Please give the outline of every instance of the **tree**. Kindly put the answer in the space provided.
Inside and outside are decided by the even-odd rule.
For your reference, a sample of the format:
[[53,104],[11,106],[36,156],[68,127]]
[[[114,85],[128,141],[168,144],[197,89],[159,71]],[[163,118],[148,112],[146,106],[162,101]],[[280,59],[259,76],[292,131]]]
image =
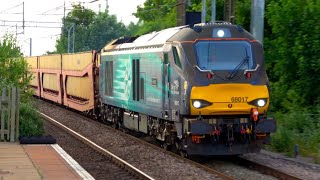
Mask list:
[[89,25],[88,30],[88,38],[87,36],[88,41],[87,42],[90,49],[100,50],[101,49],[109,42],[122,36],[125,36],[127,33],[126,27],[122,23],[118,23],[115,15],[109,15],[108,12],[103,12],[94,17],[93,22]]
[[[154,31],[158,31],[167,28],[176,26],[177,23],[176,18],[177,20],[176,8],[178,4],[177,0],[147,0],[143,6],[138,6],[137,13],[133,13],[139,20],[138,24],[139,28],[134,34],[143,34]],[[186,5],[186,12],[201,12],[202,5],[201,4],[202,0],[191,0],[189,5]],[[216,20],[223,20],[223,14],[224,0],[217,0],[216,5]],[[207,22],[211,21],[211,1],[207,0],[206,3],[206,10],[207,14],[206,19]]]
[[[216,21],[223,21],[224,11],[224,0],[216,0]],[[191,0],[191,6],[188,6],[187,4],[186,11],[189,12],[202,12],[202,0]],[[211,9],[211,5],[212,1],[210,0],[206,0],[206,22],[210,22],[211,20],[211,13],[212,15]]]
[[15,86],[24,89],[26,88],[31,78],[31,74],[28,71],[28,65],[24,58],[16,39],[11,35],[5,35],[3,39],[4,40],[0,40],[0,87],[6,87]]
[[273,83],[273,92],[275,104],[277,108],[289,108],[292,104],[296,104],[301,107],[308,107],[314,106],[320,103],[320,97],[318,92],[320,91],[320,76],[317,75],[320,69],[320,55],[318,51],[320,48],[320,36],[319,32],[320,28],[319,20],[314,17],[320,17],[320,1],[314,0],[306,1],[294,0],[290,1],[282,0],[273,0],[267,8],[266,16],[272,30],[272,34],[269,35],[270,42],[266,48],[269,52],[267,58],[272,59],[273,65],[273,70],[271,72]]
[[136,34],[143,34],[154,31],[158,31],[167,28],[176,26],[176,5],[177,1],[175,0],[146,0],[146,1],[143,6],[138,6],[137,8],[137,12],[133,14],[139,19],[138,25],[140,26],[139,29]]
[[[29,92],[27,88],[32,77],[31,73],[28,72],[28,65],[24,58],[17,41],[12,35],[5,35],[1,41],[0,39],[0,93],[3,87],[7,87],[6,88],[14,86],[21,88],[20,111],[20,121],[20,125],[19,132],[20,136],[27,136],[40,135],[44,133],[43,127],[43,123],[35,110],[32,106],[30,102],[31,93],[27,93]],[[2,116],[8,116],[6,111],[2,112]]]
[[[92,10],[84,8],[84,7],[79,4],[75,4],[77,5],[73,5],[73,9],[69,12],[65,19],[63,19],[63,26],[61,30],[61,35],[56,44],[57,53],[64,53],[68,52],[68,29],[70,29],[72,25],[75,25],[75,52],[85,51],[90,50],[90,46],[89,48],[87,41],[88,33],[88,27],[92,22],[96,14]],[[72,39],[71,36],[70,39]]]
[[100,50],[106,44],[110,41],[114,39],[118,38],[127,34],[125,26],[121,23],[119,23],[114,15],[109,15],[107,11],[102,13],[97,14],[91,10],[85,8],[79,4],[73,5],[73,9],[69,12],[67,16],[63,21],[62,33],[60,37],[56,43],[56,53],[66,53],[68,45],[68,33],[67,29],[71,27],[74,23],[75,27],[75,52],[79,52],[93,50]]

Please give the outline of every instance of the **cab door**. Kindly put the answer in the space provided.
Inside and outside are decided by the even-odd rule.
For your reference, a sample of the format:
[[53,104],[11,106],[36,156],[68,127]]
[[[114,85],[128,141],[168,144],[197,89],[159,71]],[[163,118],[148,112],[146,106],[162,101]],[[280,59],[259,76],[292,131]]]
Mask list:
[[170,96],[169,98],[170,92],[170,87],[169,71],[170,67],[169,60],[169,52],[167,51],[166,50],[163,54],[162,71],[162,117],[166,119],[168,119],[170,116],[169,111],[170,113]]
[[174,121],[179,121],[179,113],[181,98],[181,94],[180,96],[181,90],[181,78],[182,70],[181,57],[178,45],[173,44],[171,50],[169,54],[169,64],[170,64],[168,73],[169,91],[169,95],[170,119]]
[[171,46],[164,49],[168,50],[164,52],[163,57],[163,116],[164,118],[172,120],[177,121],[179,120],[178,116],[179,116],[180,101],[181,81],[180,75],[179,71],[181,71],[181,64],[178,49],[176,46],[173,46],[169,45]]

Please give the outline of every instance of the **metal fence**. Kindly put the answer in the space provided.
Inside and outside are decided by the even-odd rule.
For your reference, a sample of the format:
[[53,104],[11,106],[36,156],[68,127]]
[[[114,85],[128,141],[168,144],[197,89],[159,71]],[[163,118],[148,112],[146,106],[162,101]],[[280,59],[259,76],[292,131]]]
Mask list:
[[0,99],[0,141],[8,141],[13,142],[17,140],[18,140],[19,134],[19,109],[20,95],[20,91],[19,89],[15,87],[10,87],[12,88],[2,88]]

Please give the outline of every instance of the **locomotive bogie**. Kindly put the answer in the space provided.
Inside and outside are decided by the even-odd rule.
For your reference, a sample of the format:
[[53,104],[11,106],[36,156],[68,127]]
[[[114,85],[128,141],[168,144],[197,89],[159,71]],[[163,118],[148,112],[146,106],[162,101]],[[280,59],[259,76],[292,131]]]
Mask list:
[[162,119],[147,115],[131,111],[125,110],[124,109],[108,105],[103,104],[101,105],[102,109],[100,111],[102,119],[106,122],[110,123],[116,128],[120,127],[124,129],[142,133],[150,136],[163,142],[166,142],[166,145],[172,145],[175,143],[176,135],[176,130],[175,125],[171,122]]

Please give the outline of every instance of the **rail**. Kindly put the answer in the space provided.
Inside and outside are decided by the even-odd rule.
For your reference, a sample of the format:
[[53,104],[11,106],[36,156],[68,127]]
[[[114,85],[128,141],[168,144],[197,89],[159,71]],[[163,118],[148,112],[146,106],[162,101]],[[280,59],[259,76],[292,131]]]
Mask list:
[[256,162],[250,161],[250,160],[239,157],[238,157],[237,161],[239,161],[240,165],[247,167],[249,167],[249,168],[260,172],[264,174],[266,174],[277,178],[283,180],[300,180],[302,179],[292,175],[290,175],[279,170],[263,165]]
[[68,133],[69,133],[74,137],[84,143],[91,147],[100,153],[108,157],[114,162],[120,166],[125,168],[129,171],[137,176],[139,177],[137,178],[144,179],[153,180],[155,179],[151,177],[145,173],[118,157],[112,153],[101,147],[83,136],[69,128],[65,126],[59,122],[44,114],[38,111],[37,111],[40,115],[41,117],[55,125],[62,129]]

